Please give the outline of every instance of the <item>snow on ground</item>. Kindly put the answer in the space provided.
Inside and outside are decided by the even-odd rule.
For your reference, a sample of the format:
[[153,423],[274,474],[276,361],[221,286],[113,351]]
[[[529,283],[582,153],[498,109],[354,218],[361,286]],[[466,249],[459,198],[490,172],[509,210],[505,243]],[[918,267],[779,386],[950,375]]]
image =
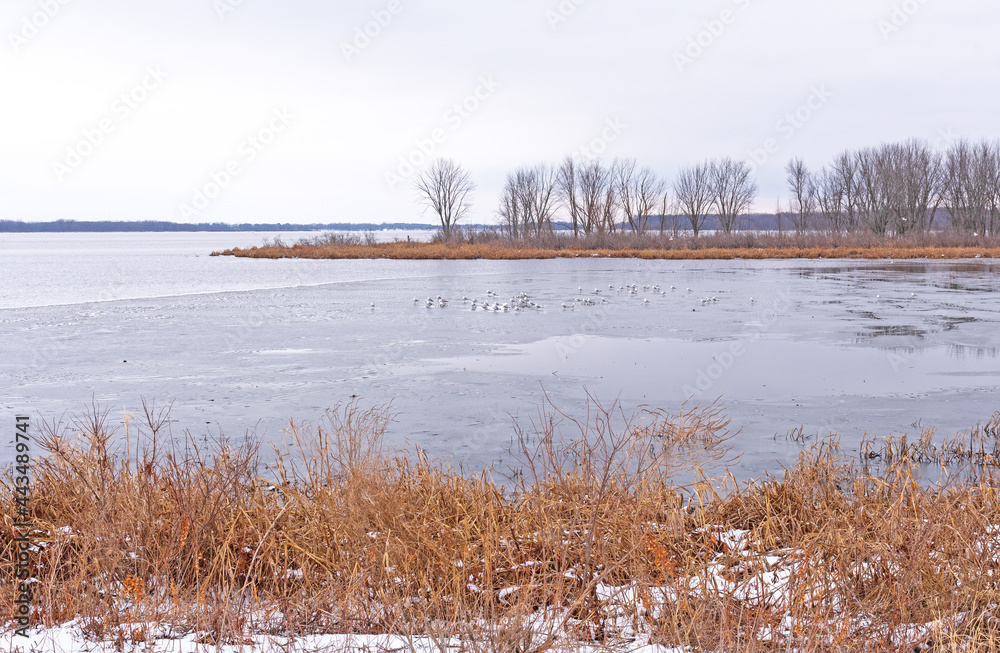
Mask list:
[[[0,649],[14,653],[118,653],[122,651],[131,651],[147,653],[202,653],[210,650],[216,653],[309,653],[325,651],[351,653],[401,652],[422,653],[440,653],[444,650],[489,650],[473,646],[464,646],[457,640],[439,643],[426,638],[409,639],[401,636],[337,635],[306,636],[290,641],[284,638],[262,636],[249,639],[244,646],[216,646],[210,643],[199,642],[196,634],[176,639],[161,639],[149,643],[120,645],[115,642],[92,642],[85,639],[76,624],[68,624],[62,627],[47,629],[34,629],[30,637],[23,638],[7,632],[0,637]],[[637,641],[626,648],[630,653],[682,653],[682,649],[661,647]],[[581,647],[572,648],[583,653],[609,650],[602,647]]]
[[[631,653],[681,653],[684,649],[649,644],[649,634],[636,631],[634,618],[637,611],[655,619],[660,617],[664,608],[684,595],[724,595],[786,611],[790,606],[788,579],[805,565],[823,563],[817,560],[808,560],[803,551],[795,549],[760,552],[750,531],[707,526],[700,529],[722,545],[722,550],[709,559],[699,573],[660,587],[614,586],[600,583],[596,590],[602,604],[605,622],[618,637],[618,641],[602,646],[586,646],[565,636],[570,621],[565,613],[553,612],[538,615],[526,625],[539,643],[546,638],[541,633],[561,633],[550,650],[557,651],[627,651]],[[0,650],[15,653],[120,653],[124,651],[151,653],[198,653],[209,650],[225,653],[250,653],[375,652],[443,653],[447,651],[493,651],[489,642],[441,641],[427,637],[391,635],[323,635],[303,636],[291,640],[270,635],[248,635],[244,645],[215,645],[205,633],[177,633],[167,624],[140,623],[118,627],[122,640],[94,642],[85,635],[82,621],[78,620],[59,627],[30,629],[30,637],[17,636],[13,630],[0,635]],[[947,622],[903,625],[892,632],[889,640],[897,642],[921,642],[934,632],[952,629],[966,615],[956,615]],[[787,615],[780,626],[767,627],[759,633],[761,640],[786,638],[796,629],[791,616]],[[868,622],[870,615],[856,614],[849,617],[856,626]],[[129,642],[131,632],[151,634],[134,638],[138,643]],[[806,596],[830,589],[816,586]],[[481,632],[487,633],[491,630],[487,625]],[[520,588],[514,587],[504,592],[513,592]]]

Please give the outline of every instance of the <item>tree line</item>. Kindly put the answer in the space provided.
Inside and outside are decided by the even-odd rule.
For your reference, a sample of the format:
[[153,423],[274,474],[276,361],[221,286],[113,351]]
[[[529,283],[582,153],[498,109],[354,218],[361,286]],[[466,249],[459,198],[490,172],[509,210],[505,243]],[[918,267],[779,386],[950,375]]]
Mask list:
[[924,141],[914,139],[905,142],[884,144],[876,147],[843,152],[828,166],[812,173],[800,159],[792,159],[785,169],[790,198],[788,215],[796,232],[816,229],[839,233],[866,231],[879,235],[902,235],[930,231],[943,213],[955,228],[963,232],[981,235],[996,235],[1000,227],[1000,143],[988,141],[972,142],[960,139],[943,152],[933,149]]
[[[1000,142],[959,140],[942,152],[919,139],[910,140],[842,152],[828,165],[812,172],[800,158],[791,159],[785,168],[787,187],[786,209],[777,208],[779,224],[786,218],[794,232],[820,231],[843,234],[869,232],[879,236],[900,235],[931,231],[944,217],[956,230],[977,235],[996,235],[1000,229]],[[507,175],[495,214],[502,232],[517,239],[552,231],[556,222],[567,223],[575,236],[611,233],[622,230],[645,234],[655,223],[662,234],[668,216],[674,217],[674,224],[699,235],[710,217],[715,217],[718,230],[728,234],[740,229],[743,216],[750,212],[760,192],[750,163],[730,158],[713,159],[682,169],[671,181],[633,159],[579,160],[567,156],[560,165],[543,164],[519,168]],[[452,160],[438,159],[419,175],[416,185],[421,201],[437,215],[446,238],[469,211],[475,186],[470,173]]]

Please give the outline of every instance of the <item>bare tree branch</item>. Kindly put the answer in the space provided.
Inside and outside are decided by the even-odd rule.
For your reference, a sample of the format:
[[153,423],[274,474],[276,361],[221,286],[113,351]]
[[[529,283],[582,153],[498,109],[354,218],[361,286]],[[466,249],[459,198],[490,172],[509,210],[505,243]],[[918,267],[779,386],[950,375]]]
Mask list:
[[579,236],[582,221],[578,190],[578,182],[579,172],[577,164],[573,158],[568,156],[563,162],[556,173],[556,195],[559,202],[566,210],[569,215],[575,237]]
[[506,183],[501,195],[498,213],[502,228],[515,238],[541,233],[545,230],[552,231],[552,218],[555,213],[557,180],[555,169],[543,164],[532,168],[521,168],[507,176]]
[[645,233],[648,227],[649,218],[660,205],[666,191],[666,182],[648,167],[637,169],[637,163],[633,158],[616,162],[614,169],[615,183],[619,204],[630,227],[634,233]]
[[687,218],[696,238],[703,227],[713,204],[713,188],[711,180],[711,166],[708,162],[682,170],[674,183],[674,192],[680,211]]
[[801,158],[796,158],[789,161],[785,168],[787,185],[792,197],[791,202],[791,217],[796,234],[802,235],[808,230],[816,209],[816,190],[812,176]]
[[418,192],[420,202],[438,215],[444,237],[449,238],[458,221],[465,217],[471,208],[470,196],[476,187],[468,171],[450,159],[438,159],[419,175],[415,185]]
[[751,208],[758,192],[758,187],[752,177],[752,168],[745,162],[727,158],[712,162],[710,169],[713,203],[719,218],[719,228],[726,233],[730,233],[738,227],[739,218]]

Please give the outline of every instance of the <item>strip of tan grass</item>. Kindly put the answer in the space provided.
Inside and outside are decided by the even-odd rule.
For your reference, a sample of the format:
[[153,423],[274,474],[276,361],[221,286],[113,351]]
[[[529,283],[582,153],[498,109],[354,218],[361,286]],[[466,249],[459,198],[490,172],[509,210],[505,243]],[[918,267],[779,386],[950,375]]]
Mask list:
[[256,258],[372,259],[376,258],[417,260],[436,259],[468,260],[477,259],[510,260],[568,258],[630,258],[678,260],[734,259],[935,259],[1000,258],[1000,238],[974,236],[953,232],[939,232],[882,238],[867,234],[844,235],[813,233],[798,235],[748,232],[729,234],[710,234],[695,238],[688,235],[614,233],[596,234],[578,238],[559,233],[545,233],[525,238],[512,239],[494,231],[479,232],[463,232],[448,240],[436,238],[430,243],[403,241],[377,243],[370,237],[332,233],[287,245],[278,240],[260,247],[228,250],[212,254]]
[[[326,633],[392,633],[444,643],[457,636],[467,650],[541,651],[584,644],[623,648],[638,638],[697,651],[820,651],[995,650],[1000,643],[1000,490],[989,455],[960,483],[930,489],[917,481],[912,460],[905,456],[879,471],[849,463],[830,439],[804,452],[798,466],[779,477],[741,484],[725,478],[680,488],[672,481],[678,471],[725,458],[732,429],[717,405],[674,414],[648,410],[628,417],[617,407],[593,403],[587,421],[575,422],[550,407],[541,414],[536,428],[516,430],[522,464],[512,482],[499,483],[489,474],[470,477],[441,464],[385,452],[381,439],[393,416],[385,409],[364,410],[355,403],[340,407],[315,427],[290,426],[290,449],[278,454],[272,475],[265,474],[254,444],[199,450],[192,438],[170,446],[165,413],[150,410],[143,433],[112,433],[99,409],[65,428],[49,424],[44,441],[49,454],[36,468],[32,506],[36,542],[36,622],[51,625],[79,619],[92,637],[122,643],[147,641],[155,635],[147,624],[169,624],[175,633],[196,632],[205,641],[239,643],[252,633],[291,635]],[[0,572],[6,609],[13,609],[14,533],[13,481],[2,485],[4,526],[0,534]],[[993,450],[999,418],[973,436],[979,454]]]
[[243,249],[236,248],[214,253],[214,255],[269,259],[288,258],[319,259],[460,260],[523,260],[569,258],[628,258],[654,260],[726,260],[739,259],[760,260],[783,259],[955,259],[1000,258],[1000,247],[883,247],[769,248],[639,249],[545,249],[529,247],[520,248],[498,245],[426,243],[393,243],[370,245],[317,246],[313,245],[266,246]]

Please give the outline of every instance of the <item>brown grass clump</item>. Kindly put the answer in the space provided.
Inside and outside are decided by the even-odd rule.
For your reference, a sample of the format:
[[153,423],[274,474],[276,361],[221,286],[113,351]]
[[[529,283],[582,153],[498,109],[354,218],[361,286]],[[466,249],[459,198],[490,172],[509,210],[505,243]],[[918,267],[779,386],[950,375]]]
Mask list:
[[[172,445],[164,411],[146,410],[146,426],[115,434],[98,408],[70,425],[48,424],[43,441],[49,455],[34,468],[35,623],[60,624],[77,618],[92,638],[123,643],[194,633],[205,643],[243,643],[253,634],[386,633],[474,650],[540,651],[589,644],[619,649],[644,641],[700,651],[987,651],[1000,646],[1000,494],[991,457],[976,460],[978,474],[947,486],[918,483],[911,455],[883,461],[879,470],[850,464],[833,438],[804,451],[797,466],[778,476],[741,484],[728,477],[678,487],[675,473],[729,457],[730,424],[717,405],[674,413],[649,410],[630,415],[592,400],[586,417],[576,421],[548,406],[530,428],[515,427],[521,465],[503,482],[490,471],[472,477],[426,459],[387,452],[381,440],[392,413],[346,403],[313,427],[291,424],[288,445],[263,474],[260,453],[251,441],[236,446],[221,440],[208,452],[189,436]],[[14,547],[12,478],[2,485],[4,524],[0,537],[0,576],[6,608],[13,608]],[[992,451],[997,437],[993,421],[972,440],[976,452]]]
[[490,232],[462,234],[447,241],[437,239],[431,243],[403,241],[376,243],[374,239],[332,234],[287,245],[280,241],[248,249],[229,249],[212,255],[260,258],[455,260],[489,259],[508,260],[570,258],[628,258],[672,260],[745,259],[924,259],[1000,258],[1000,239],[993,237],[975,237],[947,232],[881,238],[867,235],[793,234],[765,234],[750,232],[731,234],[713,234],[699,237],[625,233],[597,234],[579,238],[553,233],[526,238],[513,239]]

